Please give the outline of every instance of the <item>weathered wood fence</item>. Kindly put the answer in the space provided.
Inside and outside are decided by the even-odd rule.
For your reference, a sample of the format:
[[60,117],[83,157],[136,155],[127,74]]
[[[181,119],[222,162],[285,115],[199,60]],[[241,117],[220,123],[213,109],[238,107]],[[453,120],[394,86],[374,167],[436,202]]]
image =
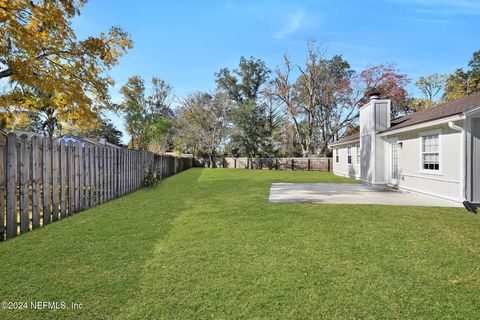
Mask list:
[[[253,169],[276,170],[296,170],[319,171],[332,171],[332,158],[247,158],[219,157],[214,159],[214,167],[223,168]],[[201,167],[210,167],[210,160],[207,158],[196,158],[194,162],[194,166]]]
[[41,138],[36,136],[29,138],[25,135],[19,137],[11,132],[6,136],[0,133],[0,241],[64,218],[96,205],[103,203],[141,188],[148,170],[152,170],[159,180],[192,167],[192,158],[179,158],[167,155],[159,155],[144,151],[138,151],[90,144],[82,142],[75,142],[58,139]]

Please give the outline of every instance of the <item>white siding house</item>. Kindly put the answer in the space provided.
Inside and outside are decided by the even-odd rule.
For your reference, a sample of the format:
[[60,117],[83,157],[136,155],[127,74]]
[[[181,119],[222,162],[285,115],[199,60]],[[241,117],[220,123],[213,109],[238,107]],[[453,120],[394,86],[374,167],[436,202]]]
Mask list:
[[[379,189],[391,188],[422,193],[458,202],[468,201],[480,203],[480,94],[475,94],[463,98],[436,106],[429,109],[396,119],[390,119],[390,101],[373,96],[369,102],[360,109],[360,132],[341,139],[330,146],[333,150],[333,172],[338,175],[359,179],[363,182]],[[359,149],[359,160],[355,159]]]

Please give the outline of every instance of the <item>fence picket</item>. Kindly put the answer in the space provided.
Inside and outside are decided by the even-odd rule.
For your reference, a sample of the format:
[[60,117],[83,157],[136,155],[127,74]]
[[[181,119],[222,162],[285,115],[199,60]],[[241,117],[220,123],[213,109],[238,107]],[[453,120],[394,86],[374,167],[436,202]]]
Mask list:
[[36,136],[32,137],[31,156],[31,172],[32,194],[32,230],[40,226],[40,194],[41,190],[40,183],[41,174],[40,169],[41,159],[40,138]]
[[78,141],[74,143],[74,157],[75,179],[75,208],[74,213],[76,213],[80,210],[81,206],[80,199],[80,184],[81,186],[80,179],[81,175],[80,170],[80,149],[81,147],[79,142]]
[[52,181],[52,220],[54,221],[58,220],[59,214],[59,189],[58,191],[59,183],[59,176],[58,172],[59,168],[58,145],[58,140],[54,138],[51,142],[51,151],[52,159],[51,163]]
[[22,135],[20,138],[19,152],[18,157],[19,186],[19,196],[20,218],[20,233],[26,233],[29,229],[29,198],[28,194],[29,162],[28,139],[27,135]]
[[67,157],[68,187],[68,215],[74,214],[75,210],[75,172],[74,157],[75,159],[74,150],[74,144],[70,140],[67,145]]
[[89,150],[89,178],[90,176],[89,183],[90,187],[89,196],[89,207],[90,207],[94,206],[94,202],[95,188],[94,189],[95,183],[95,157],[94,159],[95,153],[95,147],[92,145]]
[[51,156],[50,149],[50,142],[49,138],[45,137],[42,140],[42,179],[43,201],[43,210],[42,215],[43,221],[43,225],[50,223],[51,219],[51,201],[50,184],[51,186],[50,169]]
[[99,146],[95,146],[95,205],[99,204],[100,202],[100,171],[99,167],[100,155],[100,148]]
[[60,185],[59,183],[60,191],[60,218],[62,219],[66,217],[67,213],[66,189],[66,174],[67,164],[66,151],[65,140],[62,139],[60,142],[59,154],[60,168],[59,172],[60,176]]
[[90,196],[91,198],[90,191],[90,145],[86,144],[85,143],[84,150],[84,165],[85,185],[84,183],[85,189],[85,197],[84,201],[85,205],[84,204],[85,209],[90,207]]

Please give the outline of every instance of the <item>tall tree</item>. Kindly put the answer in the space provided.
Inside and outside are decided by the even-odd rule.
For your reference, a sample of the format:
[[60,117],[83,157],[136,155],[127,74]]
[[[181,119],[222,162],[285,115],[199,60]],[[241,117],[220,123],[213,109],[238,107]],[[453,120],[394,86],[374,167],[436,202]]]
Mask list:
[[98,117],[98,124],[96,128],[87,131],[83,134],[87,137],[98,138],[104,138],[110,143],[118,145],[122,145],[122,139],[121,141],[123,135],[122,131],[118,130],[111,120],[104,117]]
[[429,108],[434,105],[439,101],[438,97],[440,93],[444,90],[447,76],[442,74],[432,74],[425,77],[421,76],[415,84],[422,96],[418,98],[413,98],[409,99],[410,108],[415,111],[423,110]]
[[459,68],[452,74],[447,78],[445,86],[445,91],[443,96],[444,100],[454,100],[470,94],[480,92],[480,50],[473,53],[473,57],[468,64],[468,69]]
[[206,93],[199,92],[191,95],[183,100],[177,112],[177,118],[175,127],[177,128],[176,137],[176,141],[178,145],[183,145],[187,151],[193,151],[194,155],[207,156],[210,161],[210,166],[215,167],[214,158],[217,154],[220,148],[226,139],[229,127],[228,112],[229,114],[230,104],[226,95],[222,93],[217,93],[213,95]]
[[391,107],[393,117],[396,117],[400,115],[405,115],[412,112],[410,105],[408,102],[408,94],[406,87],[410,82],[410,80],[406,74],[401,74],[394,64],[381,64],[379,65],[371,66],[361,72],[354,83],[358,85],[357,90],[359,93],[358,95],[362,97],[359,102],[361,104],[366,103],[371,92],[379,93],[382,98],[390,99],[392,104]]
[[219,89],[227,94],[234,104],[231,113],[231,119],[235,128],[231,138],[232,142],[240,152],[250,157],[255,157],[265,152],[265,142],[268,138],[269,131],[267,127],[268,123],[267,106],[262,93],[267,83],[270,71],[266,66],[264,61],[252,57],[249,59],[242,57],[238,68],[232,71],[226,68],[220,70],[216,75],[216,81]]
[[[405,87],[408,82],[406,75],[400,74],[393,65],[382,65],[370,67],[358,74],[351,69],[349,64],[339,54],[327,59],[324,50],[313,42],[309,42],[306,61],[304,66],[294,65],[288,56],[284,57],[283,68],[276,68],[276,76],[273,83],[277,97],[284,103],[286,112],[292,121],[304,157],[316,154],[327,154],[327,147],[329,143],[343,135],[346,127],[354,126],[358,118],[358,107],[366,102],[370,91],[374,90],[379,91],[382,97],[392,99],[394,112],[405,111],[407,93]],[[298,70],[299,75],[293,79],[294,69]]]
[[285,103],[287,113],[292,120],[304,158],[319,152],[326,152],[327,143],[335,132],[334,128],[349,124],[356,119],[356,109],[350,105],[341,101],[344,94],[349,92],[349,82],[352,72],[348,63],[337,55],[330,59],[326,58],[324,50],[314,43],[309,41],[306,61],[304,66],[296,66],[300,75],[295,79],[291,79],[293,72],[294,66],[289,57],[284,55],[284,69],[276,68],[276,77],[273,82],[277,96]]
[[132,76],[120,90],[123,97],[121,105],[121,109],[125,117],[127,132],[132,136],[131,143],[132,147],[145,150],[149,150],[158,152],[163,151],[159,145],[164,139],[171,126],[171,120],[173,113],[171,109],[172,97],[172,88],[169,84],[162,80],[154,77],[152,80],[152,94],[146,97],[145,81],[139,76]]
[[[82,40],[77,40],[75,33],[71,26],[71,20],[79,14],[86,1],[82,0],[44,0],[22,1],[0,1],[0,79],[7,79],[10,84],[9,90],[0,96],[0,107],[4,107],[13,114],[20,109],[34,114],[38,111],[52,114],[56,113],[58,117],[70,114],[69,120],[74,117],[67,109],[78,111],[74,120],[88,124],[95,116],[96,111],[92,106],[96,101],[99,106],[109,106],[108,88],[114,81],[105,73],[118,63],[119,59],[132,45],[129,35],[118,27],[112,27],[107,34],[103,33],[96,37],[92,36]],[[48,104],[44,99],[38,100],[38,92],[44,97],[48,97]]]

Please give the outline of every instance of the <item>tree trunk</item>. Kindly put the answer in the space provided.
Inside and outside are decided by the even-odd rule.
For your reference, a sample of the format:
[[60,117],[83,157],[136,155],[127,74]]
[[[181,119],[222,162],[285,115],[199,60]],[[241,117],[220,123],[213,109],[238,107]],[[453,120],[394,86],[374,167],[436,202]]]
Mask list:
[[210,168],[214,168],[215,166],[214,162],[214,158],[212,154],[210,152],[209,156],[209,160],[210,164],[209,166]]

